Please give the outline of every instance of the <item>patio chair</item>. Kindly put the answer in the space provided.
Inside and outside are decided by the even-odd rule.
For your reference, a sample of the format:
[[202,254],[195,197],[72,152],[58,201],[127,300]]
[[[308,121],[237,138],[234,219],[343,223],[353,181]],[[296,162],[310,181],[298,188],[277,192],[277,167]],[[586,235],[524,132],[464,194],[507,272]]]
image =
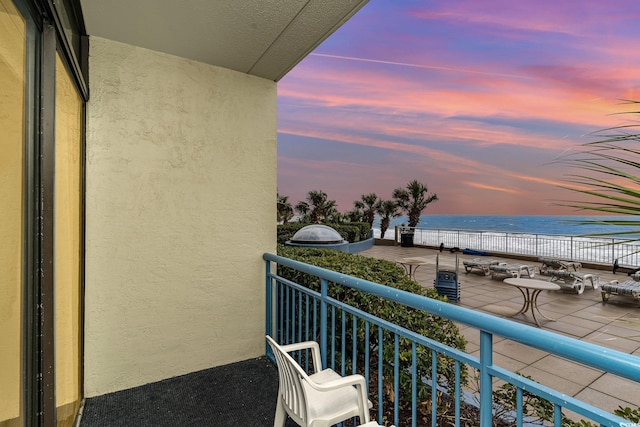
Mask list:
[[463,263],[466,273],[470,272],[475,268],[479,269],[485,275],[489,275],[490,271],[489,267],[492,265],[496,265],[499,264],[499,260],[475,258],[471,260],[464,260]]
[[602,298],[603,302],[607,302],[611,294],[615,295],[624,296],[629,296],[633,298],[637,301],[640,301],[640,282],[633,280],[628,280],[621,283],[617,280],[614,280],[610,282],[601,286],[601,290]]
[[572,271],[576,272],[581,270],[582,265],[580,262],[550,258],[541,257],[537,259],[541,262],[540,271],[541,274],[547,274],[548,270],[553,270],[557,271],[559,270]]
[[525,276],[529,278],[533,278],[535,274],[535,267],[530,265],[522,264],[516,264],[500,263],[496,265],[490,265],[489,268],[491,272],[492,278],[495,279],[497,275],[505,275],[516,278],[520,278],[521,276]]
[[594,290],[599,288],[599,277],[589,273],[583,273],[574,271],[562,270],[552,270],[550,269],[546,271],[546,275],[552,276],[549,281],[558,283],[576,290],[579,295],[583,293],[585,288],[585,282],[589,282]]
[[[367,386],[364,377],[356,374],[342,377],[331,369],[322,369],[318,343],[311,341],[281,346],[267,334],[266,339],[272,350],[277,362],[279,377],[279,388],[274,423],[274,427],[283,427],[288,414],[299,426],[308,427],[328,427],[353,417],[358,417],[361,424],[369,423],[369,411],[370,403],[367,398]],[[314,372],[310,376],[293,358],[289,353],[297,350],[310,350]]]

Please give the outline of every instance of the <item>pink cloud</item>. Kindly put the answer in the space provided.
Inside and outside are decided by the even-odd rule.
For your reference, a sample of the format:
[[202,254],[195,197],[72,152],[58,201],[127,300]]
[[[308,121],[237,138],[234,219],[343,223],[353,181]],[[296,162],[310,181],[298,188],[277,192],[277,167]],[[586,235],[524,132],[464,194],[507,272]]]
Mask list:
[[[618,98],[640,99],[640,80],[637,73],[640,50],[632,48],[638,36],[615,30],[640,10],[615,2],[526,2],[469,0],[428,5],[429,10],[413,10],[412,17],[426,22],[405,32],[401,27],[386,36],[382,45],[369,45],[351,50],[349,42],[312,54],[278,85],[280,110],[279,132],[292,140],[303,137],[307,144],[329,142],[342,144],[350,150],[379,150],[391,166],[371,172],[369,165],[352,162],[309,160],[302,155],[294,160],[281,153],[279,176],[297,181],[286,184],[306,192],[318,186],[327,191],[333,189],[347,209],[360,193],[389,191],[413,178],[423,179],[445,197],[432,209],[440,211],[515,212],[556,212],[563,210],[544,201],[563,196],[559,187],[566,169],[548,164],[563,153],[586,141],[591,130],[618,125],[627,118],[610,114],[626,109],[617,102]],[[462,31],[472,45],[475,38],[495,37],[505,41],[499,48],[520,43],[535,48],[521,55],[517,49],[501,54],[484,55],[449,44],[449,40],[421,34],[422,29],[446,25],[450,35]],[[394,46],[388,40],[403,41]],[[505,149],[512,157],[504,158]]]

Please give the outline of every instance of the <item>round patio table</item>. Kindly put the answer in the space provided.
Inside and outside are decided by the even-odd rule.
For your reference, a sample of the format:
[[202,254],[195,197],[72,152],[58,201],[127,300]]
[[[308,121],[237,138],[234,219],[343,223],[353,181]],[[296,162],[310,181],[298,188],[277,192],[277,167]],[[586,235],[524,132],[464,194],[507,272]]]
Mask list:
[[542,291],[559,290],[562,288],[558,285],[547,281],[525,278],[508,278],[503,281],[504,283],[515,287],[522,293],[524,300],[522,308],[516,313],[514,315],[525,313],[530,310],[537,327],[541,326],[536,317],[536,310],[540,316],[541,316],[548,320],[555,320],[544,315],[539,309],[537,303],[538,296]]
[[419,267],[428,264],[425,260],[417,258],[405,258],[401,259],[396,259],[396,263],[400,264],[405,270],[410,279],[416,280],[415,275],[416,272]]

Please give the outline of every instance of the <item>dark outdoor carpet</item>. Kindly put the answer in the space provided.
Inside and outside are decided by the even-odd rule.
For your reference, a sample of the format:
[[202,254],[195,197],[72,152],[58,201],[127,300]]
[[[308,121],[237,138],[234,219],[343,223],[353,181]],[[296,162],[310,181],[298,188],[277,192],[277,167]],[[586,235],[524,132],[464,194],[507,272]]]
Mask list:
[[[125,426],[179,426],[256,427],[273,426],[278,386],[277,366],[265,357],[253,359],[197,372],[126,390],[92,398],[86,400],[80,425],[82,427]],[[296,426],[289,418],[285,426]]]

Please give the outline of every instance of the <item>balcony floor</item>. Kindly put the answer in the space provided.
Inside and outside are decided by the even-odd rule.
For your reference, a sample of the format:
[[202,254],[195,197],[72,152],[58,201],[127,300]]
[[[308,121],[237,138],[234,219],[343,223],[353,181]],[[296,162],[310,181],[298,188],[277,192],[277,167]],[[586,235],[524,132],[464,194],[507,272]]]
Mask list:
[[[278,384],[277,367],[264,357],[205,370],[86,400],[80,425],[82,427],[113,427],[172,426],[261,427],[273,425]],[[296,424],[288,419],[286,427],[292,427]]]

